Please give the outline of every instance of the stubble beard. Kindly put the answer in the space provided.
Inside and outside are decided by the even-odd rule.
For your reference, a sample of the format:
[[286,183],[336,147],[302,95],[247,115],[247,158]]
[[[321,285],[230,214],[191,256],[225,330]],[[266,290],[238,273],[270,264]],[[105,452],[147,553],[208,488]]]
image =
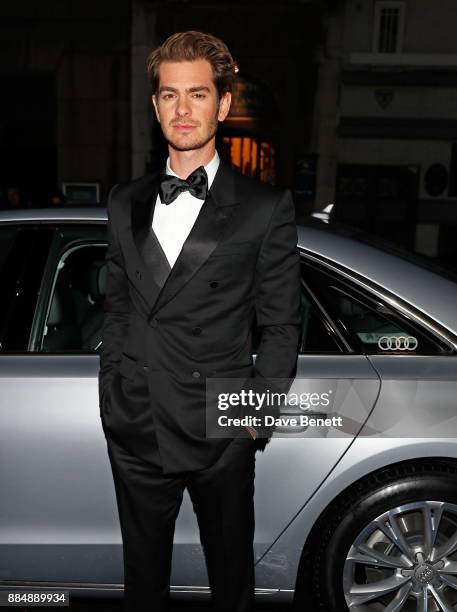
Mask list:
[[188,151],[197,150],[202,148],[215,137],[217,130],[218,126],[218,122],[217,118],[211,122],[209,126],[209,132],[206,136],[201,138],[202,139],[189,140],[186,144],[182,144],[172,139],[164,133],[165,138],[170,147],[177,151]]

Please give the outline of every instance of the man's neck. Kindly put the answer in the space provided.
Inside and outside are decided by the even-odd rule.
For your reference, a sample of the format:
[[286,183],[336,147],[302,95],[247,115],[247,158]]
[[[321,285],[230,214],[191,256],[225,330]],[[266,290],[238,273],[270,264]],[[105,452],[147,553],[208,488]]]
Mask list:
[[170,147],[169,146],[170,167],[177,176],[182,179],[186,179],[197,167],[207,165],[213,158],[215,154],[215,144],[213,139],[212,143],[208,143],[208,145],[200,149],[185,151],[178,151]]

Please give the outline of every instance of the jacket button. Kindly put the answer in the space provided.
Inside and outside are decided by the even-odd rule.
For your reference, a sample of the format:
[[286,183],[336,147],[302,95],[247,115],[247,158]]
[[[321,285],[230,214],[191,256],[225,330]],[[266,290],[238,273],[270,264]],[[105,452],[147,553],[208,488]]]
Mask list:
[[211,281],[210,283],[210,287],[213,288],[217,288],[219,284],[219,282],[217,281]]
[[138,270],[137,271],[136,269],[135,274],[138,279],[141,279],[141,272]]
[[149,323],[151,327],[153,327],[154,328],[158,326],[158,322],[156,318],[152,318]]
[[197,370],[196,370],[192,372],[192,376],[195,378],[199,378],[200,376],[200,372]]
[[148,371],[149,370],[149,366],[147,365],[143,365],[143,369],[144,371]]
[[200,335],[202,331],[203,330],[199,327],[196,327],[192,329],[192,334],[195,335]]

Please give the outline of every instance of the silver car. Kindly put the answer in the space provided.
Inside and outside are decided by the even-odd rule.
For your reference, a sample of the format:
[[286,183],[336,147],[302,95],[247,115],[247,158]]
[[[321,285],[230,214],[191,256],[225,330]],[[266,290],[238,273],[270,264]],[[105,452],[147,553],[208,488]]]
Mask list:
[[[457,611],[457,280],[400,252],[375,245],[352,231],[315,221],[299,228],[299,245],[303,261],[302,335],[296,383],[309,390],[326,388],[332,394],[331,413],[344,417],[342,429],[304,427],[299,433],[280,426],[263,452],[256,452],[255,507],[256,600],[294,603],[300,611]],[[105,209],[22,210],[0,213],[0,263],[1,285],[0,316],[0,589],[63,588],[72,595],[122,597],[123,587],[122,545],[113,483],[99,411],[97,381],[105,283],[106,217]],[[195,516],[187,492],[176,525],[172,574],[172,598],[209,599],[208,579]],[[323,414],[321,407],[311,407],[311,415]]]

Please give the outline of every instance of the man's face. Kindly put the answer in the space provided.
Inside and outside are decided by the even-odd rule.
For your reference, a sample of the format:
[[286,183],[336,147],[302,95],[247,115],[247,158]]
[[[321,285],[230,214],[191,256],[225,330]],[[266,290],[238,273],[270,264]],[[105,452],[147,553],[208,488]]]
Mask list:
[[152,96],[155,111],[165,137],[171,147],[180,151],[188,151],[202,148],[215,137],[219,121],[224,121],[229,111],[231,99],[231,94],[227,92],[219,100],[217,90],[213,80],[213,72],[211,64],[205,58],[192,61],[173,62],[167,61],[161,63],[159,69],[159,89],[157,95]]

